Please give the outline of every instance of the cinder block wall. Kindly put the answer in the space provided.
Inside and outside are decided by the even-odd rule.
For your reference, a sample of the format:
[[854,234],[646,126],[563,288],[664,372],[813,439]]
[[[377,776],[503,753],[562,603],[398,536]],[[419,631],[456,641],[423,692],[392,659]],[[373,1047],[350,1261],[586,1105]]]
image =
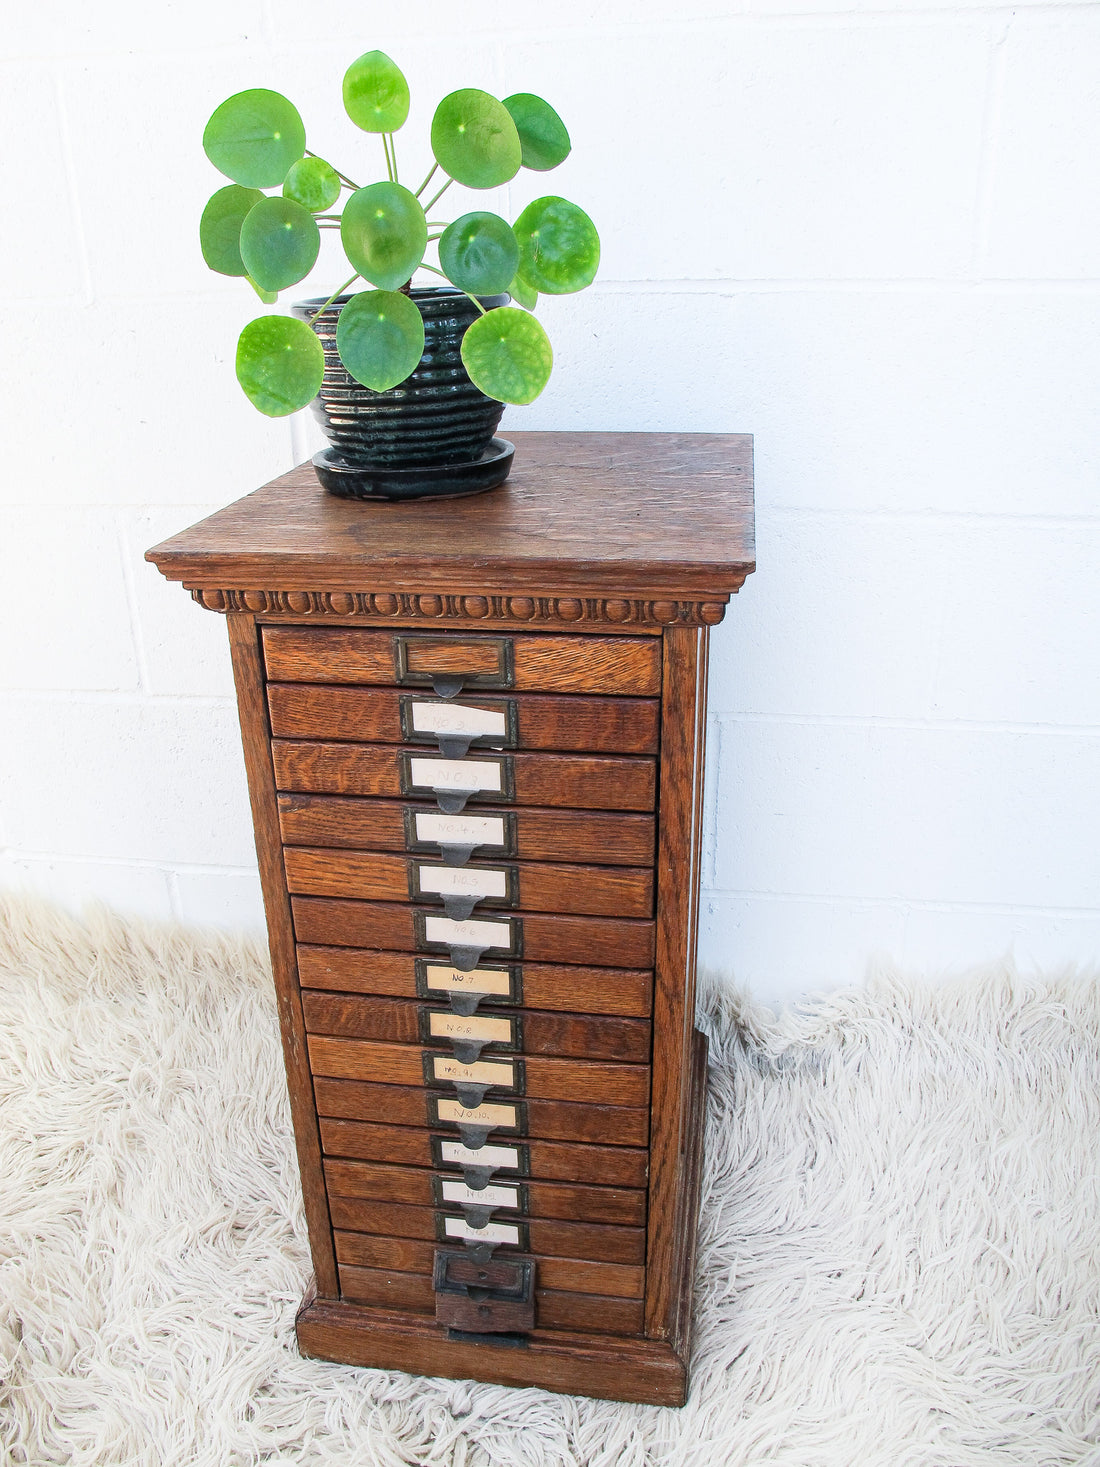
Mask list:
[[[210,276],[197,253],[196,218],[219,179],[200,152],[203,122],[222,97],[250,85],[276,87],[297,100],[314,148],[350,172],[378,170],[377,146],[343,119],[338,79],[360,51],[381,46],[407,69],[416,105],[398,157],[420,179],[433,103],[459,85],[545,93],[571,125],[576,153],[549,183],[590,210],[605,242],[598,285],[540,311],[556,347],[556,374],[542,400],[505,418],[512,428],[752,431],[756,435],[760,566],[714,636],[703,955],[769,999],[859,979],[876,951],[919,967],[960,965],[1014,950],[1022,963],[1094,959],[1100,950],[1096,847],[1100,816],[1097,380],[1100,372],[1100,5],[1085,3],[844,5],[777,0],[739,6],[683,0],[677,20],[653,0],[564,1],[536,12],[491,0],[476,11],[413,0],[376,25],[361,4],[254,0],[92,7],[65,1],[13,10],[1,36],[2,196],[6,512],[0,553],[7,618],[0,661],[0,878],[77,904],[96,896],[120,909],[240,928],[262,921],[223,625],[142,561],[143,548],[306,457],[313,430],[256,416],[232,380],[235,335],[257,309],[245,285]],[[548,185],[528,178],[495,206],[516,209]]]

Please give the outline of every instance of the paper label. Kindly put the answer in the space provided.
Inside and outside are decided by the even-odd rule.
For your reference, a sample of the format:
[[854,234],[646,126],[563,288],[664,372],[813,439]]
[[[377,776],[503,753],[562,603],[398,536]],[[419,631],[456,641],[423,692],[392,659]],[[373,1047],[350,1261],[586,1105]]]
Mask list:
[[502,792],[501,765],[499,761],[478,761],[435,759],[410,757],[410,778],[415,786],[441,790]]
[[441,1180],[441,1196],[447,1202],[488,1207],[505,1207],[516,1209],[519,1205],[518,1189],[514,1186],[500,1185],[490,1185],[479,1191],[473,1190],[460,1180]]
[[502,870],[484,870],[473,868],[457,868],[420,865],[418,869],[418,881],[421,892],[445,895],[461,895],[483,897],[505,897],[507,893],[507,873]]
[[442,1160],[451,1164],[484,1167],[492,1169],[507,1168],[518,1169],[520,1162],[518,1149],[514,1147],[487,1145],[475,1152],[459,1141],[442,1141],[440,1151]]
[[463,1017],[449,1012],[434,1012],[429,1015],[429,1033],[438,1038],[504,1043],[511,1043],[513,1039],[513,1023],[507,1018],[480,1016]]
[[506,736],[506,719],[503,711],[468,707],[446,703],[415,703],[411,704],[412,726],[415,732],[477,736]]
[[455,991],[492,995],[511,996],[511,978],[508,971],[477,968],[465,973],[448,965],[427,964],[425,970],[426,983],[429,988],[446,992]]
[[436,942],[450,946],[468,946],[478,948],[508,948],[511,943],[511,929],[509,923],[480,920],[457,921],[453,919],[428,915],[425,919],[425,935],[428,942]]
[[418,812],[415,817],[416,834],[418,841],[438,843],[442,845],[505,846],[505,828],[503,817],[451,816],[439,813]]
[[[441,1121],[473,1126],[498,1127],[514,1127],[517,1123],[517,1114],[516,1107],[512,1105],[485,1103],[477,1107],[467,1109],[457,1100],[440,1098],[437,1103],[437,1113]],[[482,1151],[475,1155],[484,1155]]]
[[515,1083],[514,1067],[510,1062],[494,1061],[478,1061],[471,1064],[463,1064],[451,1057],[435,1055],[432,1060],[434,1078],[455,1083],[486,1084],[512,1088]]
[[445,1217],[444,1222],[446,1236],[471,1241],[507,1245],[519,1245],[519,1228],[509,1224],[489,1222],[483,1229],[474,1229],[462,1218]]

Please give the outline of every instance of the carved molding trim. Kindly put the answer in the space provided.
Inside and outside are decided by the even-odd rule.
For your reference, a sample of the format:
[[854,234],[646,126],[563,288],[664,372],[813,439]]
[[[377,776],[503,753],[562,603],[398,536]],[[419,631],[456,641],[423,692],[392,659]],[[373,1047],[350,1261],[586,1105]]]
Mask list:
[[292,617],[351,618],[390,621],[404,620],[527,623],[538,625],[573,626],[599,624],[617,626],[714,625],[722,620],[727,604],[723,601],[690,601],[663,599],[497,594],[251,590],[197,588],[190,591],[197,603],[211,611]]

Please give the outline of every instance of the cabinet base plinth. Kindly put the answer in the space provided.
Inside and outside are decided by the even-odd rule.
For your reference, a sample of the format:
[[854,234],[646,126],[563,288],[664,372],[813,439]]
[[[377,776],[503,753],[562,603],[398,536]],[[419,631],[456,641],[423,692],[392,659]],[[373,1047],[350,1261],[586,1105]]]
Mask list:
[[683,1406],[687,1389],[687,1365],[667,1342],[554,1331],[533,1331],[522,1348],[450,1340],[431,1319],[370,1308],[348,1302],[316,1296],[311,1289],[304,1301],[295,1325],[302,1354],[356,1366],[398,1370],[419,1375],[448,1377],[663,1406]]

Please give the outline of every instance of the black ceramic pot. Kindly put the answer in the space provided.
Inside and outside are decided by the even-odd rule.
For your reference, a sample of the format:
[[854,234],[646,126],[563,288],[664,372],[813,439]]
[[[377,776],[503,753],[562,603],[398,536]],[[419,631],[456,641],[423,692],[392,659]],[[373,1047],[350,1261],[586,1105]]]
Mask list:
[[[504,404],[486,396],[472,383],[462,363],[460,350],[463,333],[479,312],[467,296],[452,288],[414,288],[410,293],[423,315],[425,327],[425,351],[417,368],[402,384],[384,392],[375,392],[354,380],[343,366],[336,349],[336,330],[340,311],[351,295],[339,297],[311,323],[324,348],[325,368],[321,391],[311,406],[337,457],[351,468],[397,471],[477,464],[489,452]],[[324,302],[324,298],[293,304],[292,314],[308,323]],[[486,309],[506,304],[508,296],[484,297]]]

